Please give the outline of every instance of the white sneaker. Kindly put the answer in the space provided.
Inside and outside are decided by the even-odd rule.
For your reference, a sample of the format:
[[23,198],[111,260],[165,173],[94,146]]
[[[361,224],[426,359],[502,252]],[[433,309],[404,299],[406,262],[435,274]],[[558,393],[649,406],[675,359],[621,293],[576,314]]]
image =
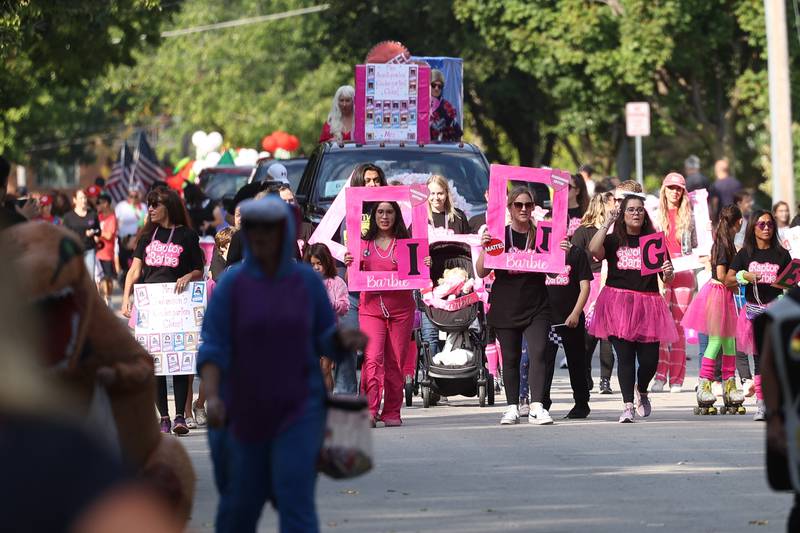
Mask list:
[[553,424],[553,420],[546,409],[544,409],[543,404],[537,402],[533,402],[530,406],[530,412],[528,416],[528,420],[530,424],[544,425]]
[[743,393],[745,397],[751,397],[755,394],[755,390],[754,381],[751,379],[745,379],[742,384]]
[[714,381],[712,384],[712,390],[713,394],[717,397],[722,397],[723,393],[723,388],[722,383],[718,381]]
[[519,411],[517,405],[509,405],[503,415],[500,422],[501,425],[511,425],[519,423]]
[[672,385],[670,388],[670,393],[678,393],[682,392],[682,385],[679,385],[675,384],[677,385]]
[[663,392],[666,384],[665,382],[657,379],[653,381],[653,382],[650,389],[651,392]]

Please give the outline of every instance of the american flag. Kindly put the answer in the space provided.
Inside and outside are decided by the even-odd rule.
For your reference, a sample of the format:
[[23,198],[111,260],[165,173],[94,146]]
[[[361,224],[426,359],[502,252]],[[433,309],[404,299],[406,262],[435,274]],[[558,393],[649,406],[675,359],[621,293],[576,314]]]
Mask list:
[[105,192],[109,194],[116,203],[122,201],[126,198],[129,188],[132,163],[133,160],[131,152],[126,142],[123,142],[117,162],[113,166],[111,174],[105,188]]
[[158,160],[154,152],[148,143],[144,132],[140,132],[133,158],[133,166],[130,176],[130,187],[134,188],[138,188],[140,192],[146,193],[156,181],[164,181],[166,174],[164,170],[159,166]]

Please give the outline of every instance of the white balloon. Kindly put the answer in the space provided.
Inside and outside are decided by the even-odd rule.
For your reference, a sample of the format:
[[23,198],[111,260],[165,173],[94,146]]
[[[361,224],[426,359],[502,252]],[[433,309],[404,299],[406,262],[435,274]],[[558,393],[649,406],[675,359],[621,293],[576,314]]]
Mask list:
[[193,145],[197,148],[201,148],[205,143],[207,135],[204,131],[198,130],[193,133],[191,139]]
[[207,166],[212,166],[216,165],[219,161],[221,157],[220,153],[215,151],[211,151],[213,152],[208,153],[205,158],[205,162],[209,165]]
[[221,147],[223,143],[223,137],[218,131],[214,131],[208,134],[208,141],[210,150],[215,151]]
[[241,149],[235,159],[235,164],[239,166],[256,165],[258,158],[258,152],[253,149]]
[[271,155],[271,153],[267,151],[262,151],[258,153],[258,157],[259,159],[264,158],[269,158]]

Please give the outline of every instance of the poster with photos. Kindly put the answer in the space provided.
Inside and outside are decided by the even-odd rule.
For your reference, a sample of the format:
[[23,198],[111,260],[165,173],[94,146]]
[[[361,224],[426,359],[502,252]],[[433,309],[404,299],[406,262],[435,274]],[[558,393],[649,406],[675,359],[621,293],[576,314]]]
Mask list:
[[207,303],[207,290],[205,282],[191,282],[182,293],[175,294],[175,283],[141,284],[134,285],[135,325],[134,334],[136,339],[153,357],[155,375],[195,374],[197,352],[200,342],[200,333]]
[[428,81],[431,70],[427,66],[415,64],[369,64],[357,66],[356,75],[356,142],[426,142],[429,138],[428,112],[429,98]]

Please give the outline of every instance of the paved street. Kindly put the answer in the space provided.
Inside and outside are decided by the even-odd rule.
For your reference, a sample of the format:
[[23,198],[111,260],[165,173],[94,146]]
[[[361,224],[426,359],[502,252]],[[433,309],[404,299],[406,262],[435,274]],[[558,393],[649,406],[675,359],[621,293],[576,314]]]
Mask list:
[[[404,412],[405,427],[374,430],[376,466],[372,473],[356,480],[335,482],[321,476],[318,488],[318,505],[323,531],[364,532],[469,532],[510,531],[562,532],[581,531],[604,532],[667,531],[718,532],[783,532],[792,498],[768,490],[763,465],[763,424],[753,422],[751,416],[696,417],[692,413],[694,379],[687,380],[687,393],[653,395],[654,414],[648,419],[628,426],[616,423],[622,401],[618,393],[611,396],[592,395],[592,416],[586,421],[559,421],[572,405],[566,371],[557,369],[554,387],[553,426],[498,426],[504,403],[481,410],[476,399],[452,398],[449,406],[423,409],[419,403]],[[194,531],[212,531],[216,500],[204,430],[198,430],[181,440],[190,452],[198,474],[198,489],[191,526]],[[276,515],[267,508],[260,531],[276,531]],[[693,370],[696,358],[688,363]],[[754,401],[748,398],[748,411]]]

